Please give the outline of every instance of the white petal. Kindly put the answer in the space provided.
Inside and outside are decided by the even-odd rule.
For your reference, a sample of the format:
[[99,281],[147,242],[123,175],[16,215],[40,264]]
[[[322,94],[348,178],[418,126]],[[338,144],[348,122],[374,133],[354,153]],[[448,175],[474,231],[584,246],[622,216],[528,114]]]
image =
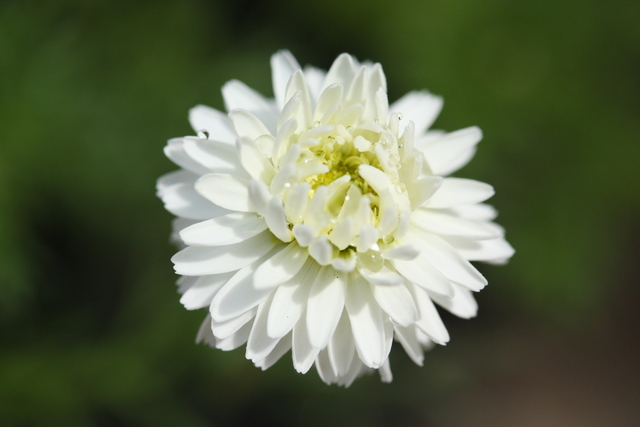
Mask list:
[[265,134],[258,137],[255,141],[255,143],[258,148],[265,157],[269,158],[273,152],[273,148],[275,144],[275,137],[270,134]]
[[229,111],[240,108],[251,112],[255,115],[255,111],[269,110],[271,113],[275,110],[266,98],[261,94],[240,81],[234,79],[229,81],[222,86],[222,93],[226,109]]
[[263,370],[270,368],[274,364],[285,354],[291,349],[292,345],[292,341],[291,334],[288,334],[280,340],[271,353],[262,360],[255,364]]
[[216,348],[226,351],[234,350],[247,342],[251,329],[253,322],[250,321],[243,326],[239,331],[232,335],[227,338],[220,340],[216,340]]
[[329,234],[329,239],[338,249],[343,250],[350,245],[355,233],[354,221],[352,217],[349,217],[344,220],[338,223]]
[[305,181],[295,187],[289,194],[286,200],[285,207],[285,213],[288,221],[293,224],[299,224],[303,219],[309,200],[310,185]]
[[199,279],[199,276],[181,276],[176,282],[177,287],[178,285],[178,293],[183,294],[192,286],[196,283],[195,282]]
[[386,189],[392,188],[393,185],[388,175],[387,175],[381,170],[369,165],[363,164],[358,167],[358,173],[377,193],[381,193]]
[[[398,148],[403,162],[411,161],[411,158],[415,156],[414,150],[415,132],[415,123],[411,120],[409,120],[404,129],[402,136],[403,142],[402,147]],[[397,126],[400,127],[400,125]]]
[[238,137],[245,137],[255,142],[261,135],[269,135],[270,131],[266,127],[258,118],[246,110],[237,109],[230,112],[229,115],[232,125]]
[[186,247],[186,246],[180,237],[179,233],[182,229],[200,222],[199,220],[188,219],[176,217],[171,221],[172,229],[169,241],[173,244],[180,250]]
[[[391,158],[391,152],[385,148],[382,142],[376,142],[373,146],[373,150],[380,164],[380,167],[385,174],[390,175],[395,174],[396,170],[395,166],[392,165]],[[394,138],[393,135],[388,135],[389,132],[386,131],[382,131],[381,139],[384,141],[393,141]],[[391,187],[386,187],[387,191]]]
[[289,242],[294,238],[290,230],[289,230],[282,199],[280,196],[274,196],[270,200],[265,213],[265,220],[271,232],[278,238],[284,242]]
[[265,216],[269,202],[271,198],[271,195],[268,188],[264,182],[257,180],[250,180],[248,187],[248,193],[249,203],[252,208],[260,215]]
[[297,180],[296,179],[297,168],[295,163],[288,163],[290,164],[283,165],[274,177],[270,185],[270,193],[273,195],[277,195],[285,197],[288,190]]
[[[165,175],[159,181],[159,185],[163,188],[158,191],[158,195],[162,200],[167,210],[177,216],[188,219],[201,220],[214,218],[230,212],[214,204],[197,193],[195,189],[195,182],[196,176],[185,171],[176,171],[174,176]],[[176,175],[183,172],[191,175],[193,181],[180,183],[172,185],[164,185]],[[163,183],[160,182],[166,179]]]
[[380,236],[385,236],[395,230],[399,222],[399,218],[397,209],[394,205],[390,205],[385,208],[381,209],[381,213],[378,225],[378,231]]
[[353,184],[349,189],[340,213],[338,217],[338,221],[342,221],[356,213],[360,207],[361,200],[362,198],[362,194],[358,187]]
[[[297,161],[301,152],[301,147],[297,144],[292,145],[295,141],[294,135],[298,128],[298,123],[297,119],[293,118],[284,122],[279,129],[273,145],[271,158],[275,166],[283,166]],[[284,112],[281,118],[284,119]]]
[[294,278],[278,287],[274,296],[269,314],[267,328],[267,333],[273,337],[279,337],[283,336],[289,332],[300,318],[305,309],[310,289],[319,270],[319,265],[312,260],[308,259],[306,264]]
[[353,59],[349,54],[343,53],[335,60],[327,73],[322,90],[333,84],[339,84],[346,88],[348,88],[355,74],[355,68]]
[[372,121],[378,119],[380,123],[386,126],[388,117],[388,101],[386,91],[386,79],[380,63],[377,63],[369,68],[369,75],[364,89],[365,91],[365,97],[369,101],[365,103],[365,111],[363,117],[365,121]]
[[445,135],[435,141],[422,146],[417,145],[423,152],[432,170],[435,175],[447,175],[457,170],[465,165],[472,157],[475,152],[475,147],[482,138],[482,131],[477,127],[470,127],[453,132]]
[[487,280],[457,251],[443,239],[433,234],[422,231],[414,227],[410,232],[418,237],[415,243],[421,253],[429,259],[431,264],[437,268],[443,275],[453,282],[463,286],[474,291],[478,291],[486,286]]
[[227,111],[231,111],[235,109],[243,109],[249,111],[261,121],[271,132],[275,132],[277,120],[277,111],[274,105],[259,93],[237,80],[231,80],[222,87],[222,93]]
[[293,227],[292,232],[298,243],[302,247],[306,247],[310,245],[315,237],[315,232],[312,227],[305,224],[297,224]]
[[323,267],[319,271],[311,288],[309,295],[307,306],[307,328],[310,342],[314,347],[322,349],[326,346],[337,325],[344,307],[345,295],[345,279],[344,274],[336,271],[331,267]]
[[332,246],[329,242],[325,236],[320,236],[311,242],[308,250],[310,255],[321,265],[325,266],[330,264],[332,259]]
[[384,383],[388,383],[392,382],[393,378],[390,366],[390,365],[388,358],[378,370],[381,380]]
[[307,144],[306,141],[310,141],[308,143],[309,146],[317,145],[317,142],[312,144],[310,140],[316,140],[326,135],[328,135],[334,132],[337,127],[331,124],[323,124],[321,125],[315,126],[308,130],[302,133],[299,138],[300,141],[305,141],[305,145]]
[[236,244],[224,246],[210,247],[202,247],[190,246],[175,254],[172,260],[175,264],[174,268],[178,274],[191,276],[198,275],[219,274],[237,270],[259,259],[275,246],[278,241],[274,237],[269,231],[265,231],[251,238]]
[[335,270],[342,272],[349,272],[354,270],[356,266],[357,258],[353,251],[348,251],[346,254],[342,253],[332,260],[331,265]]
[[186,309],[191,310],[198,309],[209,306],[214,296],[225,283],[232,277],[234,272],[196,277],[195,278],[195,282],[185,291],[180,300]]
[[184,169],[199,175],[208,173],[208,169],[187,154],[184,148],[184,138],[175,138],[168,141],[167,145],[164,148],[165,155],[173,162]]
[[418,366],[423,366],[424,356],[423,350],[416,336],[415,327],[404,327],[396,325],[394,328],[396,338],[402,345],[409,356]]
[[300,91],[300,105],[296,114],[295,117],[300,127],[304,129],[311,127],[312,123],[312,113],[309,93],[304,75],[301,70],[297,70],[292,74],[287,86],[285,97],[286,100],[290,99],[296,92]]
[[494,234],[495,235],[499,237],[504,237],[505,233],[505,229],[503,227],[496,223],[487,221],[482,221],[483,225],[488,228],[492,230]]
[[315,145],[315,141],[302,141],[300,142],[289,146],[289,147],[280,160],[282,165],[286,165],[290,163],[296,163],[299,159],[302,153],[303,147],[307,147],[312,145]]
[[315,140],[312,144],[311,141],[303,141],[289,146],[285,153],[281,157],[281,165],[286,165],[290,163],[296,163],[299,159],[302,153],[302,150],[305,144],[311,144],[315,145]]
[[213,140],[231,144],[235,144],[236,135],[233,130],[226,114],[207,106],[202,105],[198,105],[189,111],[189,121],[195,132],[205,131],[209,134],[209,138]]
[[347,287],[347,295],[345,304],[349,317],[356,349],[360,358],[365,365],[374,368],[379,367],[386,359],[388,355],[385,344],[386,343],[384,319],[384,313],[373,297],[368,283],[362,277],[358,276],[353,280],[351,280]]
[[[430,339],[439,344],[444,345],[449,341],[449,334],[436,309],[429,295],[426,291],[411,283],[407,283],[407,287],[412,294],[418,308],[419,318],[415,325],[427,335]],[[440,300],[452,300],[443,297]]]
[[418,313],[416,305],[410,293],[404,283],[390,286],[379,286],[371,285],[371,289],[374,297],[382,309],[398,324],[402,326],[408,326],[413,323],[418,319]]
[[445,208],[454,207],[460,205],[470,205],[482,202],[494,195],[493,187],[485,183],[473,180],[460,178],[445,178],[440,187],[432,197],[425,203],[425,207],[437,209],[438,208]]
[[197,223],[180,231],[180,238],[188,245],[205,246],[221,246],[239,243],[260,233],[268,227],[263,219],[252,213],[237,212],[233,212],[210,220]]
[[498,262],[499,263],[506,261],[516,252],[507,241],[502,238],[487,240],[475,240],[464,238],[460,238],[445,236],[444,240],[450,244],[454,248],[466,259],[472,261]]
[[287,84],[292,74],[297,70],[302,69],[292,54],[286,50],[282,50],[271,56],[271,61],[273,88],[276,102],[281,110],[285,103],[285,95]]
[[336,382],[337,378],[335,374],[331,365],[327,350],[326,349],[319,352],[317,359],[316,357],[315,365],[317,370],[320,377],[326,384],[330,385]]
[[477,303],[471,291],[455,284],[454,283],[455,295],[453,298],[444,298],[438,295],[432,294],[431,297],[435,302],[455,315],[462,318],[468,319],[476,316],[478,307]]
[[258,147],[253,140],[245,137],[240,137],[237,141],[237,154],[243,167],[254,179],[262,181],[268,185],[275,175],[275,171],[271,163]]
[[341,102],[343,97],[343,86],[338,84],[333,84],[326,88],[322,93],[319,98],[314,114],[313,118],[314,122],[319,121],[323,118],[323,116],[337,104]]
[[274,349],[280,338],[273,338],[268,336],[267,331],[267,319],[271,302],[273,298],[273,293],[259,305],[254,323],[248,339],[245,355],[247,359],[251,360],[255,363],[263,359]]
[[166,188],[176,185],[181,184],[189,184],[193,185],[198,178],[198,175],[183,169],[180,169],[163,175],[157,180],[156,187],[159,197],[161,194]]
[[300,271],[307,260],[309,255],[308,250],[301,248],[295,241],[290,243],[281,251],[261,264],[256,271],[256,276],[254,281],[255,287],[259,289],[272,288],[293,278]]
[[196,338],[196,343],[204,343],[212,347],[215,347],[217,341],[215,337],[212,333],[211,326],[211,318],[209,314],[207,314],[198,331]]
[[255,317],[257,312],[257,308],[254,308],[224,322],[211,321],[211,329],[214,335],[218,339],[224,339],[229,337],[234,334]]
[[385,259],[390,259],[413,260],[419,255],[419,251],[412,245],[401,245],[403,246],[398,246],[388,251],[381,253]]
[[261,290],[255,288],[253,284],[254,273],[259,263],[253,263],[238,271],[220,290],[213,299],[210,308],[210,312],[214,320],[218,322],[223,322],[240,315],[245,312],[252,309],[265,299],[272,291],[271,289]]
[[429,349],[434,348],[435,344],[423,331],[418,328],[415,329],[417,339],[423,347],[425,349]]
[[355,351],[355,346],[348,316],[345,309],[343,311],[340,320],[332,337],[328,345],[328,355],[331,366],[336,376],[341,377],[347,374],[351,365]]
[[359,270],[360,273],[365,280],[371,284],[377,286],[392,286],[400,284],[403,280],[402,276],[390,270],[385,265],[377,272],[372,272],[368,270],[362,269]]
[[305,66],[304,71],[305,78],[308,86],[312,104],[318,99],[321,93],[326,73],[325,71],[314,67],[309,66]]
[[482,221],[490,221],[495,219],[498,214],[496,210],[493,206],[485,204],[474,204],[476,205],[458,206],[450,209],[453,213],[460,217],[464,219]]
[[[361,66],[356,73],[349,87],[346,97],[347,103],[357,103],[364,104],[366,98],[365,91],[365,81],[367,77],[368,71],[367,66]],[[368,120],[363,118],[363,121],[373,121],[373,117],[369,114]],[[370,99],[373,101],[373,98]]]
[[378,92],[375,95],[375,113],[374,120],[377,119],[382,122],[387,120],[388,114],[389,113],[388,108],[389,108],[388,101],[387,93],[383,88],[379,88]]
[[235,146],[229,144],[202,138],[186,137],[183,140],[183,146],[185,151],[189,156],[207,169],[205,173],[214,172],[248,177],[246,172],[238,160]]
[[356,353],[353,357],[350,369],[344,376],[338,379],[337,384],[345,387],[349,387],[358,376],[368,369],[361,361]]
[[338,215],[341,209],[340,205],[343,203],[345,195],[346,195],[351,185],[351,179],[349,175],[344,175],[330,183],[327,187],[326,202],[325,210],[329,212],[333,215]]
[[475,155],[478,147],[473,147],[462,153],[454,160],[456,161],[451,162],[448,169],[442,169],[442,175],[448,175],[454,173],[463,167],[470,162]]
[[361,121],[364,111],[364,106],[361,104],[353,104],[343,109],[335,116],[334,121],[341,124],[346,127],[355,125]]
[[453,290],[451,282],[438,270],[431,264],[425,254],[421,253],[416,259],[409,261],[396,259],[391,261],[396,270],[408,280],[423,288],[444,296],[449,297],[453,296]]
[[421,206],[436,193],[442,183],[443,179],[441,177],[433,176],[410,182],[407,186],[407,190],[411,204],[414,209]]
[[275,163],[283,155],[286,150],[282,147],[298,129],[298,123],[297,116],[300,109],[300,104],[303,96],[299,90],[289,98],[282,110],[279,117],[277,129],[276,143],[273,148],[279,147],[273,151],[273,156]]
[[172,228],[171,241],[175,244],[181,249],[185,247],[185,245],[181,238],[180,239],[179,233],[184,229],[201,221],[196,220],[181,218],[177,217],[172,220]]
[[416,135],[422,135],[433,123],[442,109],[443,101],[441,97],[433,95],[426,91],[412,92],[407,94],[390,106],[390,111],[402,113],[403,117],[403,122],[413,121],[415,125],[415,131]]
[[360,230],[357,243],[357,250],[360,252],[366,252],[379,238],[377,230],[372,224],[365,224]]
[[246,179],[226,174],[213,173],[205,175],[198,180],[195,185],[196,191],[202,196],[219,206],[223,208],[235,211],[252,212],[256,210],[251,206],[248,187],[249,183]]
[[421,229],[433,233],[457,237],[464,237],[476,239],[491,239],[501,237],[501,233],[497,230],[481,222],[463,219],[447,213],[442,213],[438,210],[418,209],[412,212],[412,224]]
[[368,83],[368,93],[370,100],[381,90],[386,93],[387,89],[386,78],[383,71],[382,67],[380,63],[376,63],[371,66],[369,78]]
[[306,316],[302,315],[293,329],[292,344],[292,353],[293,365],[297,372],[304,374],[311,368],[320,350],[311,345],[307,331]]
[[410,182],[417,179],[421,176],[428,176],[432,175],[432,174],[427,165],[423,153],[414,150],[414,152],[405,159],[402,164],[403,166],[399,173],[400,177],[403,182]]
[[410,223],[410,212],[408,211],[401,211],[400,215],[399,222],[396,233],[396,238],[401,238],[405,236],[408,230]]

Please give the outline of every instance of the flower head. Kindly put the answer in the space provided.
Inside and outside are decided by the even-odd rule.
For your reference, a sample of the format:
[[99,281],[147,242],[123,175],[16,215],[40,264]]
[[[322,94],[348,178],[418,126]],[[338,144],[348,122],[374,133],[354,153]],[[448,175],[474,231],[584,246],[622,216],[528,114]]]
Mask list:
[[246,357],[265,370],[291,349],[294,369],[305,374],[314,364],[324,382],[348,385],[365,370],[378,369],[384,382],[392,380],[388,357],[394,337],[417,364],[422,365],[423,349],[435,343],[444,344],[450,339],[433,302],[463,318],[473,317],[478,309],[472,294],[488,283],[469,261],[505,262],[513,253],[500,227],[492,222],[497,212],[483,202],[494,194],[491,186],[473,180],[444,177],[465,165],[473,155],[482,133],[476,126],[451,133],[428,130],[442,107],[442,99],[427,92],[411,92],[389,107],[384,73],[380,64],[361,64],[348,54],[339,55],[327,73],[314,68],[301,68],[290,53],[282,50],[272,57],[274,100],[267,99],[238,81],[229,81],[222,90],[228,114],[200,105],[191,110],[189,119],[198,136],[170,139],[164,153],[182,169],[159,178],[157,190],[167,209],[179,218],[174,222],[175,237],[184,248],[172,258],[180,278],[181,301],[187,309],[210,308],[197,339],[227,351],[247,343]]

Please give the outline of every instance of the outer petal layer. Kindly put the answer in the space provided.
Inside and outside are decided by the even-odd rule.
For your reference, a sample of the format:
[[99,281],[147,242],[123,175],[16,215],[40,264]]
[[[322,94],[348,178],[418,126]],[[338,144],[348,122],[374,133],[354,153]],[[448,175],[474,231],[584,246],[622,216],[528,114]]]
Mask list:
[[347,386],[365,372],[376,369],[384,383],[392,380],[389,356],[394,338],[418,366],[424,364],[424,349],[448,343],[449,337],[435,304],[464,319],[476,316],[477,305],[472,293],[483,288],[487,282],[469,261],[504,263],[513,255],[513,248],[505,241],[503,228],[492,222],[498,213],[483,202],[494,194],[491,185],[468,179],[446,177],[470,161],[483,134],[476,126],[449,133],[429,129],[442,109],[443,99],[426,91],[412,92],[389,105],[385,75],[380,63],[360,63],[347,53],[339,56],[327,72],[310,67],[302,68],[289,51],[279,51],[271,59],[275,99],[268,99],[235,79],[221,88],[227,114],[205,106],[194,106],[188,117],[197,135],[170,139],[164,153],[182,169],[159,178],[156,193],[175,216],[172,238],[182,249],[173,257],[182,303],[187,309],[210,308],[196,340],[226,351],[246,344],[246,357],[262,369],[267,369],[291,349],[294,369],[305,374],[313,365],[324,382]]

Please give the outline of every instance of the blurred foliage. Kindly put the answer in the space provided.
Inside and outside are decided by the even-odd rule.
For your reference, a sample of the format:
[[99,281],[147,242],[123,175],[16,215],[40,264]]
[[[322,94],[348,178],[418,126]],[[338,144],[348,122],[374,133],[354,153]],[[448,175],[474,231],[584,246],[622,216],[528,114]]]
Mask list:
[[[514,361],[491,352],[495,331],[514,323],[534,324],[561,337],[592,337],[634,306],[639,230],[640,196],[636,166],[640,160],[640,25],[640,1],[552,1],[528,2],[466,0],[457,2],[412,0],[355,2],[346,0],[141,2],[60,0],[48,2],[6,1],[0,3],[0,289],[0,425],[321,425],[341,423],[348,425],[422,425],[444,419],[437,409],[452,393]],[[280,48],[289,48],[301,61],[327,68],[342,50],[384,64],[392,100],[411,90],[425,88],[445,97],[445,108],[435,127],[450,130],[478,124],[486,134],[476,158],[459,175],[492,183],[498,191],[493,201],[517,253],[508,267],[480,267],[492,285],[480,294],[480,319],[462,322],[444,314],[452,332],[452,344],[429,353],[425,368],[415,368],[399,350],[391,354],[396,382],[381,386],[375,377],[361,380],[348,390],[324,386],[314,373],[299,377],[286,360],[262,374],[243,358],[243,350],[226,353],[192,344],[203,313],[188,313],[178,304],[170,258],[174,250],[168,242],[171,218],[154,195],[155,179],[175,168],[161,153],[166,138],[188,134],[187,110],[198,102],[222,108],[220,86],[234,77],[270,95],[269,56]]]

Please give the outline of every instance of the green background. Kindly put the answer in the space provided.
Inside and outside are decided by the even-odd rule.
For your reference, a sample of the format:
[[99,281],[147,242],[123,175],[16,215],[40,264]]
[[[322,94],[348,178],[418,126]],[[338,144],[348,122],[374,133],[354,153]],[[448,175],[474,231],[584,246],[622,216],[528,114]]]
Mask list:
[[[2,426],[327,425],[374,426],[640,426],[640,346],[638,339],[640,208],[640,1],[498,1],[348,0],[191,2],[67,1],[4,1],[0,3],[0,420]],[[425,367],[416,367],[398,347],[392,351],[393,384],[381,384],[376,375],[360,379],[349,389],[325,386],[314,371],[304,376],[295,373],[288,356],[264,373],[244,359],[244,348],[228,353],[193,344],[204,312],[188,312],[179,305],[170,258],[175,250],[168,242],[171,218],[155,195],[155,179],[176,168],[161,153],[167,138],[190,134],[187,110],[198,102],[222,109],[221,84],[234,77],[271,96],[269,56],[278,49],[289,48],[301,63],[327,68],[342,51],[383,63],[391,101],[411,90],[426,88],[445,97],[445,108],[435,127],[450,131],[477,124],[485,135],[475,159],[458,174],[493,184],[497,192],[492,201],[517,253],[507,267],[479,266],[491,285],[479,294],[479,317],[465,322],[443,313],[453,341],[426,354]]]

